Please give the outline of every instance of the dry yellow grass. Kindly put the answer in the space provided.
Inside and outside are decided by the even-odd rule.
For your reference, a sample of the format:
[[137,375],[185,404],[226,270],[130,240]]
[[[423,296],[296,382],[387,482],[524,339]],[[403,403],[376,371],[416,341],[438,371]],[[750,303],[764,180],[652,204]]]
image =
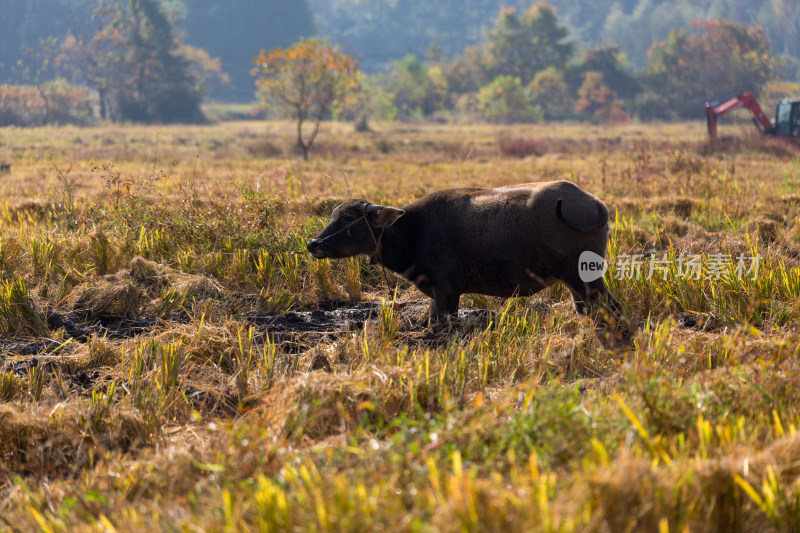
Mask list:
[[[800,531],[800,473],[797,469],[800,371],[800,159],[794,149],[738,130],[739,139],[708,147],[704,124],[590,126],[576,124],[524,126],[377,124],[375,133],[354,133],[348,124],[326,124],[307,164],[291,153],[292,123],[247,122],[195,127],[111,126],[96,128],[0,129],[0,162],[12,164],[0,183],[0,529],[59,531],[248,530],[377,531]],[[302,249],[338,200],[354,196],[392,204],[405,203],[437,189],[465,185],[491,186],[568,178],[605,200],[614,215],[608,280],[635,330],[630,345],[609,349],[602,328],[574,313],[568,293],[557,285],[530,299],[499,300],[472,294],[461,299],[466,312],[446,324],[427,325],[425,300],[412,286],[359,261],[314,261]],[[682,254],[696,255],[706,268],[699,279],[680,278],[675,265]],[[642,253],[643,277],[626,280],[620,261]],[[761,257],[758,275],[736,275],[738,255]],[[733,258],[717,280],[708,266],[720,252]],[[650,261],[667,258],[672,269],[646,280]]]

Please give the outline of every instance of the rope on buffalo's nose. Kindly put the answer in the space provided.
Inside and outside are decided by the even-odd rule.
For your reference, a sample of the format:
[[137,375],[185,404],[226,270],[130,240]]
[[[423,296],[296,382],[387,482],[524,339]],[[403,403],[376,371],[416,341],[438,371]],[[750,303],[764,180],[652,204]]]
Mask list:
[[[377,240],[372,229],[367,220],[367,226],[376,248],[376,252],[386,285],[387,289],[391,292],[390,284],[387,276],[385,267],[382,260],[380,249],[381,240],[384,232],[383,228]],[[397,289],[399,285],[399,280],[395,285],[394,293],[396,294]],[[366,214],[364,216],[366,219]]]
[[[366,222],[366,215],[362,215],[362,216],[358,218],[343,228],[324,238],[317,240],[321,243],[345,231],[349,231],[354,225],[362,220],[362,217]],[[374,240],[374,235],[373,238]]]

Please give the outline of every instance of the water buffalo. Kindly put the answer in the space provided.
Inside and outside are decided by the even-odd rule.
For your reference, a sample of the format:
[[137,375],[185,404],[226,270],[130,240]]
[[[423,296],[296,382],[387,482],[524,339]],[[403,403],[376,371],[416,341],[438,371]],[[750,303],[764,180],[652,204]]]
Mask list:
[[[602,277],[602,259],[605,255],[608,236],[608,210],[600,200],[566,180],[491,188],[458,188],[432,193],[402,208],[377,205],[358,199],[345,201],[333,210],[331,221],[318,236],[307,242],[307,249],[316,258],[343,258],[362,254],[413,283],[418,289],[432,299],[431,316],[435,319],[457,311],[461,293],[475,293],[503,297],[534,294],[560,279],[570,289],[577,312],[586,314],[587,308],[618,310],[620,305],[608,292]],[[599,275],[580,275],[579,264],[585,251],[601,263]]]

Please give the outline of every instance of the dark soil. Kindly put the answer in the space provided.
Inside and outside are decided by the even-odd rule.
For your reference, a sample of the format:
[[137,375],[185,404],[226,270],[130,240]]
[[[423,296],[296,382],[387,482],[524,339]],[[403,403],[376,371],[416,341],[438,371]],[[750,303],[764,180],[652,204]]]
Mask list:
[[[31,367],[48,372],[61,357],[61,349],[70,341],[84,344],[92,337],[111,339],[125,339],[147,334],[171,325],[188,323],[192,318],[184,311],[174,313],[165,319],[154,316],[132,318],[78,311],[64,313],[49,308],[45,313],[47,325],[53,333],[61,332],[60,341],[49,338],[0,339],[0,347],[6,360],[2,370],[25,376]],[[238,319],[256,328],[256,337],[262,340],[268,336],[285,353],[301,353],[325,341],[329,342],[349,331],[359,330],[369,321],[377,321],[385,304],[380,302],[367,302],[330,309],[321,309],[273,314],[257,311],[244,312]],[[429,302],[420,301],[397,301],[393,304],[400,321],[398,329],[400,334],[415,336],[418,342],[433,345],[447,341],[453,328],[470,330],[488,327],[491,312],[481,309],[461,308],[456,317],[428,327]],[[90,388],[101,376],[95,371],[81,371],[70,378],[80,388]],[[208,402],[229,407],[230,400],[207,397],[207,391],[187,391],[193,401],[201,403]],[[328,362],[320,360],[312,364],[310,369],[331,371]]]

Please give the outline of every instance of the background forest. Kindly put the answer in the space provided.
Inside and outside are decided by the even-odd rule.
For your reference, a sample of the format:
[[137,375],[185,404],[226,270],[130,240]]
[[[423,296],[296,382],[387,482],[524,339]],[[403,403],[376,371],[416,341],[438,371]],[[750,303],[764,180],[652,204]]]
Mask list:
[[[8,0],[0,18],[0,98],[0,124],[84,123],[99,119],[144,122],[199,122],[205,119],[200,107],[202,100],[248,103],[257,99],[251,64],[258,51],[288,46],[302,38],[324,38],[358,61],[362,73],[359,106],[335,109],[334,116],[348,119],[363,115],[379,120],[431,117],[443,120],[466,118],[502,122],[578,119],[597,123],[701,118],[703,102],[745,90],[755,92],[768,109],[781,97],[797,95],[800,66],[800,4],[787,0],[621,0],[532,2],[528,0],[391,1],[339,0],[260,1],[184,0]],[[261,112],[274,117],[287,111],[267,98]]]

